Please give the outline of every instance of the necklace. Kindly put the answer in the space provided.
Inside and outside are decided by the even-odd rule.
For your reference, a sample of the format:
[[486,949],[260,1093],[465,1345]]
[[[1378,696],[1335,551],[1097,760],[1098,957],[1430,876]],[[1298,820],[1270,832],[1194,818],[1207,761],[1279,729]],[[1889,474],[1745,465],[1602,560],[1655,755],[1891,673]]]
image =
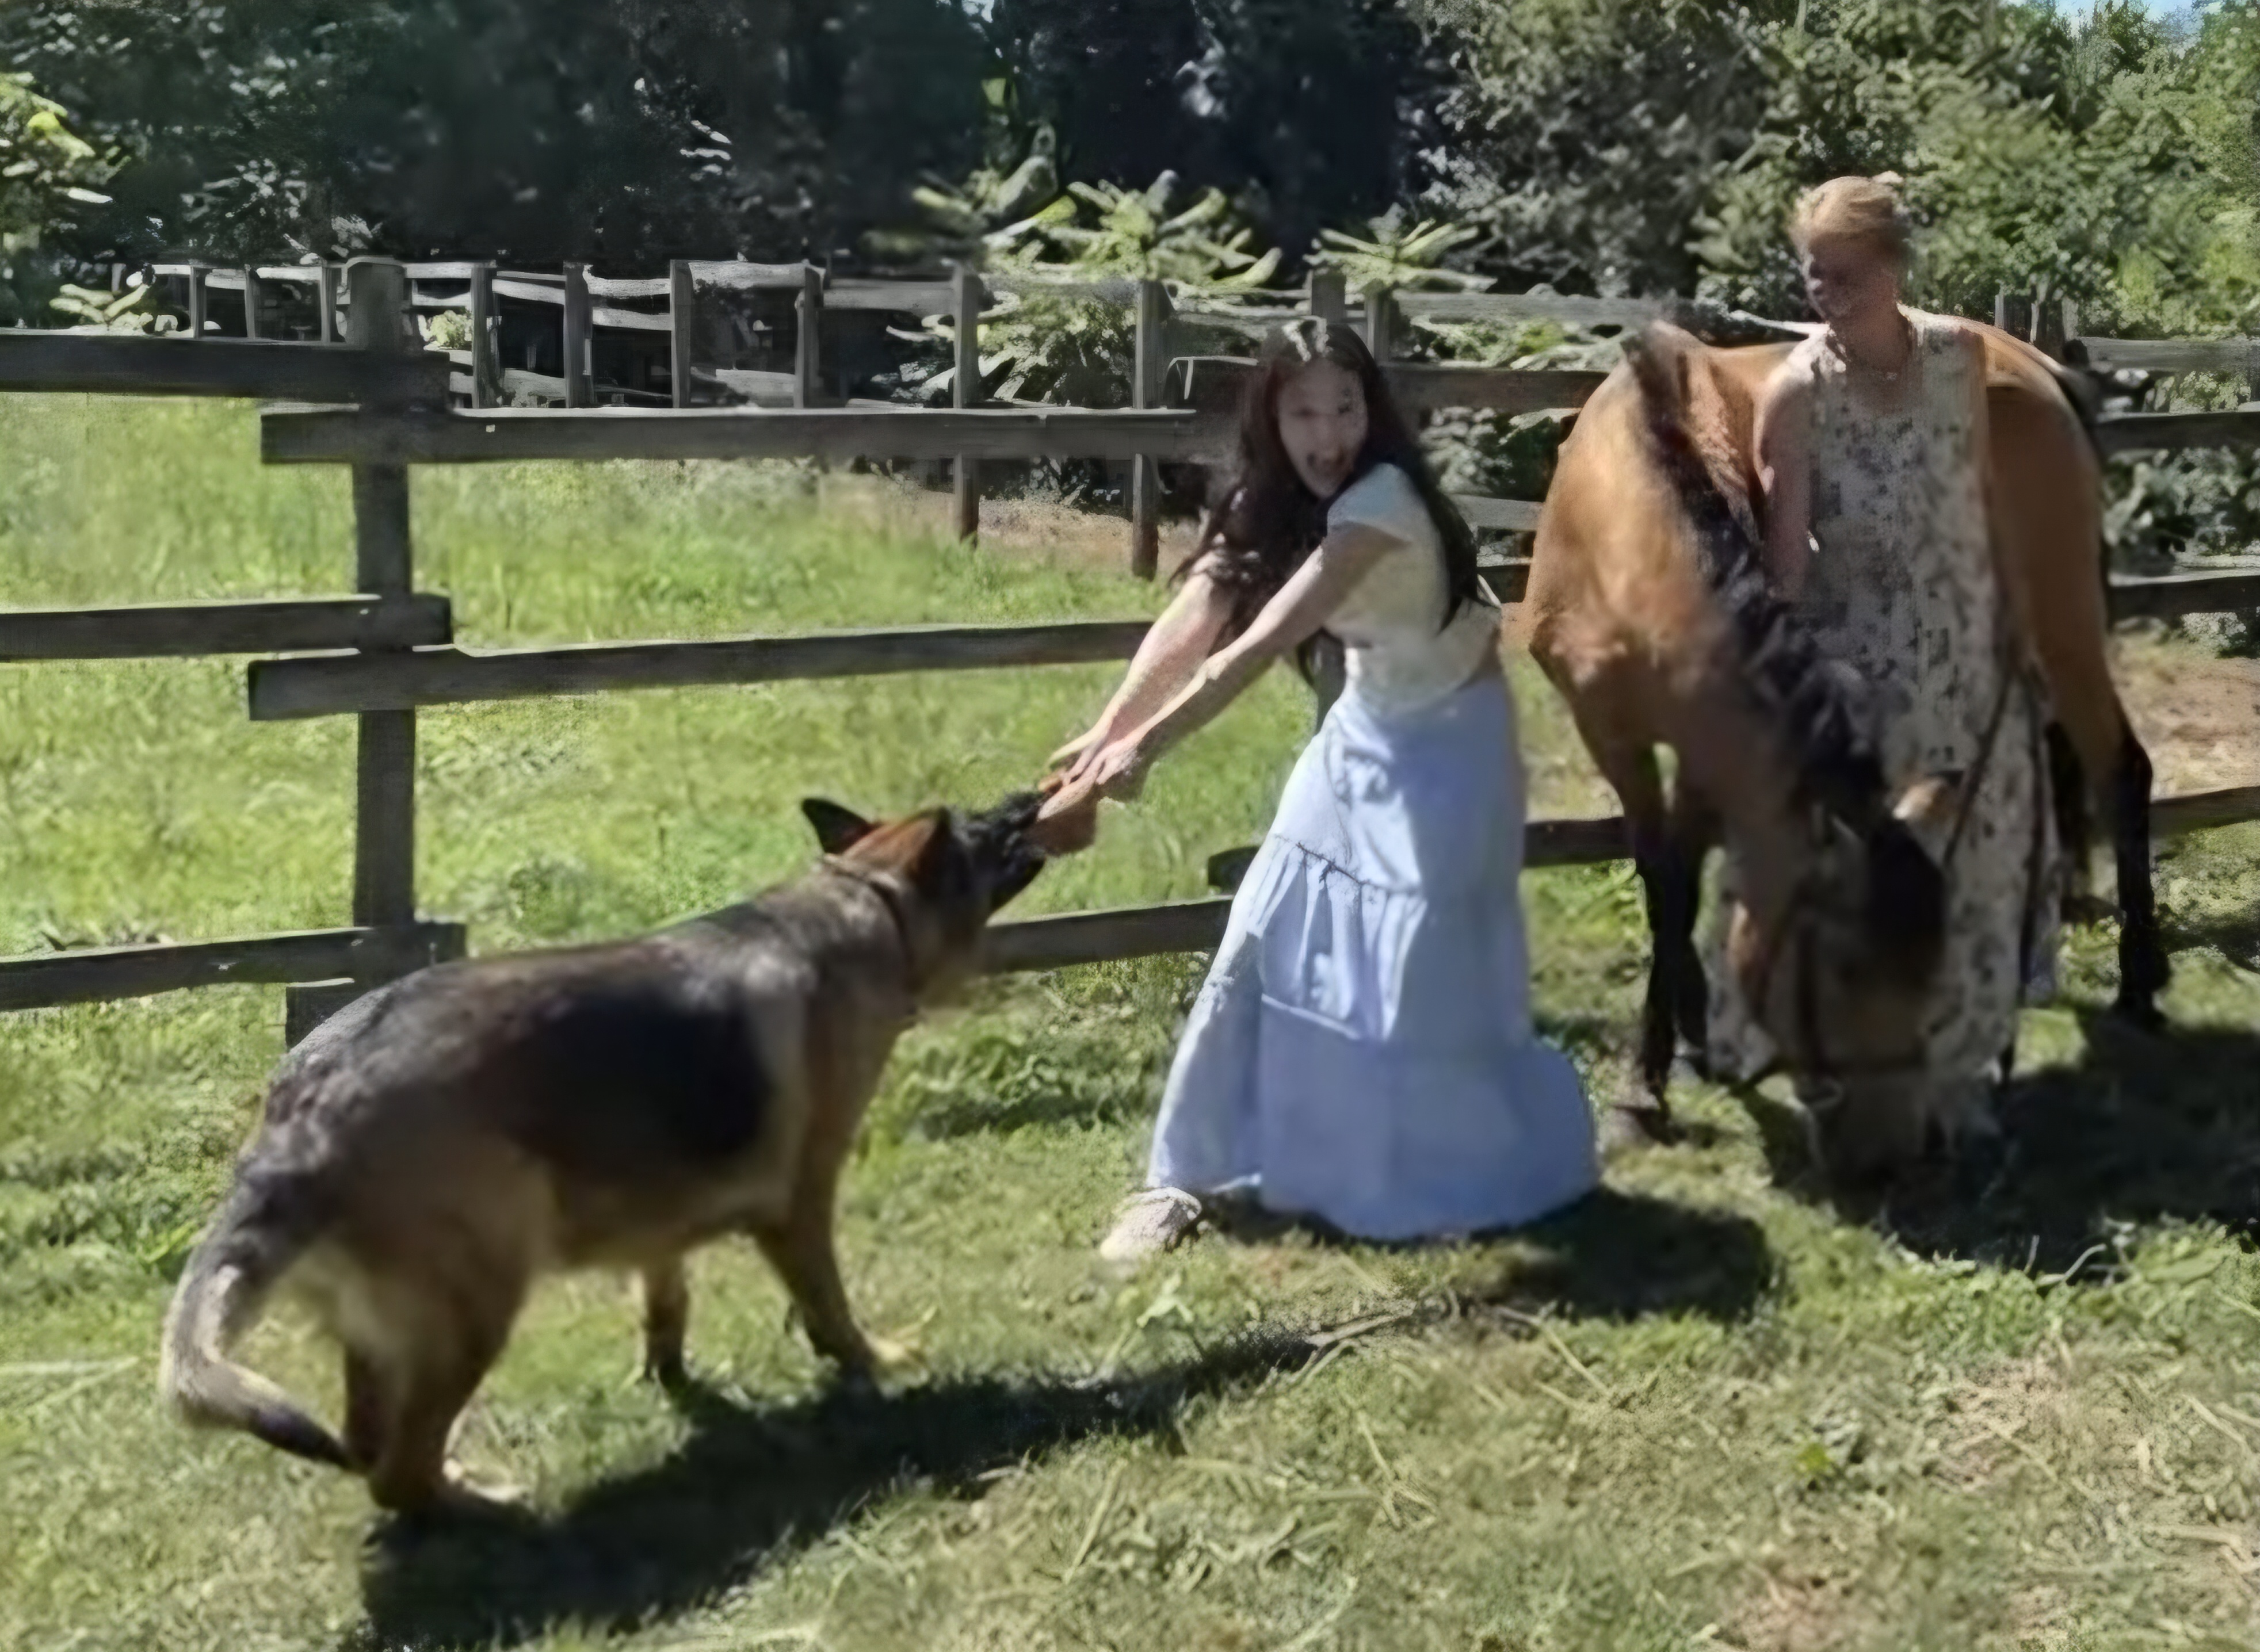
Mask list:
[[1851,352],[1842,336],[1832,328],[1829,334],[1832,346],[1840,359],[1849,368],[1888,383],[1895,383],[1906,368],[1912,364],[1914,350],[1913,331],[1904,312],[1897,313],[1899,336],[1906,347],[1899,368],[1885,370],[1861,360]]

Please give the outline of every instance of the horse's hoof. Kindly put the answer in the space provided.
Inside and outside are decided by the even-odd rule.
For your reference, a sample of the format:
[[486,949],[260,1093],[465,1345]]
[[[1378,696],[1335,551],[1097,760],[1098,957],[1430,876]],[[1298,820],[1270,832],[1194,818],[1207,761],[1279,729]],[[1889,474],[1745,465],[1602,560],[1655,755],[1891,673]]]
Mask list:
[[2113,1011],[2114,1017],[2134,1029],[2152,1036],[2163,1035],[2167,1029],[2167,1022],[2163,1013],[2152,1001],[2122,997],[2114,1002]]
[[1620,1103],[1611,1105],[1603,1119],[1599,1141],[1603,1154],[1610,1155],[1646,1147],[1670,1144],[1678,1139],[1678,1131],[1665,1109],[1650,1104]]

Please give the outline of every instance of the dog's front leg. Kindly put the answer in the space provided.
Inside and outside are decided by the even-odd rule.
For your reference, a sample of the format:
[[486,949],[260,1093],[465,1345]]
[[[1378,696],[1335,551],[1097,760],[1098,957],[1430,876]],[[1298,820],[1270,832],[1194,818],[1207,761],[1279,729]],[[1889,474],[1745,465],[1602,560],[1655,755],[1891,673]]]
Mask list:
[[687,1284],[683,1259],[678,1256],[647,1265],[641,1273],[644,1311],[644,1377],[671,1390],[688,1381],[684,1351],[689,1306]]
[[876,1348],[856,1323],[840,1275],[832,1228],[832,1212],[828,1197],[820,1203],[797,1201],[790,1217],[779,1226],[754,1227],[753,1236],[783,1279],[802,1316],[812,1347],[820,1355],[837,1362],[848,1374],[867,1374],[893,1350]]

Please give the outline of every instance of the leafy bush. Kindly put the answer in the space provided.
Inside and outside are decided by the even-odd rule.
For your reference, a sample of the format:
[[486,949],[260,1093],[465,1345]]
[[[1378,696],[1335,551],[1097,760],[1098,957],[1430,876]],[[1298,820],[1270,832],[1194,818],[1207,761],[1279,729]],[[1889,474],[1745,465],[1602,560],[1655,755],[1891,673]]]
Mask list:
[[175,331],[180,324],[177,317],[153,313],[144,307],[154,290],[147,286],[135,286],[118,295],[65,282],[50,303],[50,308],[77,318],[79,327],[95,326],[106,331],[160,335]]
[[0,325],[25,321],[39,307],[35,290],[54,281],[53,260],[36,255],[86,207],[105,205],[111,198],[98,189],[116,168],[114,161],[71,130],[63,105],[34,91],[28,75],[0,73]]
[[1341,274],[1347,292],[1359,293],[1377,285],[1395,289],[1482,291],[1493,285],[1491,278],[1441,268],[1442,256],[1475,239],[1477,232],[1469,225],[1424,218],[1407,226],[1405,211],[1395,208],[1367,222],[1370,240],[1335,230],[1322,230],[1310,261],[1314,269],[1329,269]]
[[[997,400],[1103,407],[1126,405],[1134,358],[1134,281],[1155,278],[1207,291],[1256,291],[1277,273],[1281,254],[1248,251],[1254,230],[1238,219],[1223,192],[1210,189],[1181,211],[1170,211],[1181,185],[1175,174],[1166,172],[1144,191],[1078,182],[1029,218],[983,239],[986,270],[1001,290],[982,320],[979,342],[983,393]],[[955,318],[928,316],[919,331],[895,330],[896,336],[920,346],[918,359],[902,371],[902,389],[918,400],[951,394],[955,383]],[[1097,298],[1042,291],[1043,280],[1121,283],[1119,290]],[[950,197],[956,203],[980,198],[970,186]]]

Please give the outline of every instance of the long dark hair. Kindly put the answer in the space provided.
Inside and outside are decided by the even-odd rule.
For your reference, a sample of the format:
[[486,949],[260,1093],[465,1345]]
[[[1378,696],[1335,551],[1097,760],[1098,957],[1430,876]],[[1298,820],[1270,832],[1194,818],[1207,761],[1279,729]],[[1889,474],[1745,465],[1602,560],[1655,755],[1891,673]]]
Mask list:
[[[1247,626],[1326,537],[1328,502],[1315,496],[1299,477],[1278,434],[1277,397],[1291,375],[1318,360],[1328,361],[1358,379],[1367,411],[1368,433],[1344,486],[1353,485],[1378,464],[1395,464],[1412,482],[1437,532],[1444,560],[1446,597],[1438,628],[1448,625],[1464,603],[1481,600],[1475,534],[1440,485],[1364,341],[1346,326],[1305,317],[1270,333],[1263,346],[1242,401],[1235,474],[1206,515],[1195,554],[1177,571],[1176,578],[1199,565],[1234,598],[1230,629],[1235,634]],[[1312,673],[1310,644],[1298,653],[1298,665],[1307,679]]]

